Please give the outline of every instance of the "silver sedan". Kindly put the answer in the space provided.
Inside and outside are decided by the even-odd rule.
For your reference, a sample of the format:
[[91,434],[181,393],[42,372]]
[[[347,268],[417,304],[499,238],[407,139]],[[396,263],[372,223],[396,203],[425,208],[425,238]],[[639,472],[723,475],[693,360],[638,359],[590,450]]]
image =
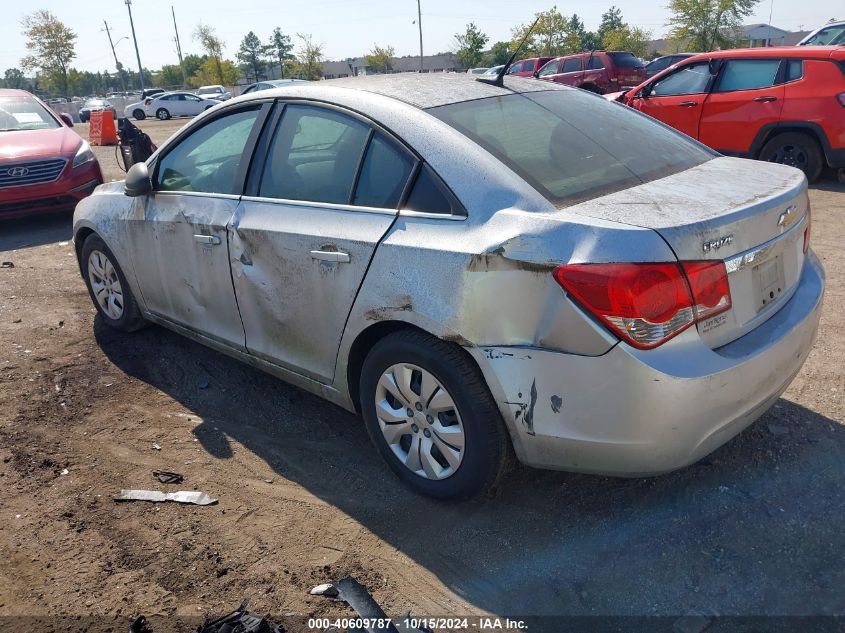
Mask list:
[[509,77],[501,88],[465,75],[385,75],[290,86],[238,97],[195,119],[119,182],[101,186],[75,209],[74,234],[81,272],[103,322],[129,332],[152,322],[167,327],[361,414],[378,450],[395,473],[417,492],[442,498],[474,495],[493,486],[512,453],[531,466],[624,476],[647,475],[684,467],[723,444],[766,411],[799,371],[814,342],[824,288],[823,268],[809,248],[810,216],[806,182],[800,170],[721,156],[646,116],[581,90]]

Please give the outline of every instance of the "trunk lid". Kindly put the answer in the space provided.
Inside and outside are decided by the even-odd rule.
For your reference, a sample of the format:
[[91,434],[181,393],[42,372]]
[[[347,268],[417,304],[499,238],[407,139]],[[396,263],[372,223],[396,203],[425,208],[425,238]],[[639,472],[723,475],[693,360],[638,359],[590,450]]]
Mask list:
[[809,203],[805,177],[799,170],[774,164],[742,159],[720,157],[683,172],[570,207],[566,210],[582,215],[653,229],[662,237],[681,261],[720,260],[725,262],[731,290],[732,309],[696,325],[701,337],[711,347],[716,348],[738,338],[767,320],[792,295],[799,280],[804,262],[803,235],[808,222]]

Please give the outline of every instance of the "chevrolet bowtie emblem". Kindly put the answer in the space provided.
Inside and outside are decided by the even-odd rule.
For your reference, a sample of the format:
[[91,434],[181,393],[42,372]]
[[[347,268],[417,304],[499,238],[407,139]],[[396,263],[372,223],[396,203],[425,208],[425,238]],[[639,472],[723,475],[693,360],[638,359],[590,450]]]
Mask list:
[[786,229],[793,225],[797,221],[799,220],[799,215],[797,212],[797,208],[795,205],[791,205],[779,216],[777,226]]

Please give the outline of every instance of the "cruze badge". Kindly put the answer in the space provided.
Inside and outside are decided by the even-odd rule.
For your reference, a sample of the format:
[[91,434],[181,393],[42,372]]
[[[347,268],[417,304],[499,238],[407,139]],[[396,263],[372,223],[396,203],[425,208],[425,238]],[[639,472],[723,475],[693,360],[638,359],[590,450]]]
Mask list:
[[720,249],[720,248],[733,242],[734,236],[731,234],[714,240],[703,242],[703,252],[707,253],[711,251]]
[[795,205],[791,205],[780,215],[776,226],[786,229],[795,223],[799,218],[796,207]]

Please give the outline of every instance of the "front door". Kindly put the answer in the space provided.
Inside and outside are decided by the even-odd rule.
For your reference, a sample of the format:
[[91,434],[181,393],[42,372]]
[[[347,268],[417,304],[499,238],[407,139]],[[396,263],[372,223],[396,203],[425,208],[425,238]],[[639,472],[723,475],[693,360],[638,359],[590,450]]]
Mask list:
[[780,59],[733,59],[725,62],[711,94],[705,102],[699,128],[699,140],[714,149],[731,153],[747,153],[755,137],[761,128],[779,121],[784,102],[785,87],[782,83],[776,84],[781,60]]
[[378,243],[392,225],[415,162],[411,155],[387,136],[360,119],[334,109],[305,104],[286,104],[265,155],[256,155],[257,172],[250,175],[247,193],[232,223],[230,238],[232,276],[250,354],[324,382],[332,381],[338,349],[349,312]]
[[700,119],[711,81],[710,66],[709,61],[705,61],[685,65],[655,82],[640,96],[635,96],[629,105],[663,122],[693,138],[698,138],[698,130]]
[[237,348],[244,349],[244,335],[232,286],[227,239],[227,227],[238,206],[249,155],[260,113],[260,106],[254,105],[241,110],[223,114],[192,131],[157,160],[153,173],[153,193],[137,199],[130,230],[139,285],[146,309],[154,314]]

